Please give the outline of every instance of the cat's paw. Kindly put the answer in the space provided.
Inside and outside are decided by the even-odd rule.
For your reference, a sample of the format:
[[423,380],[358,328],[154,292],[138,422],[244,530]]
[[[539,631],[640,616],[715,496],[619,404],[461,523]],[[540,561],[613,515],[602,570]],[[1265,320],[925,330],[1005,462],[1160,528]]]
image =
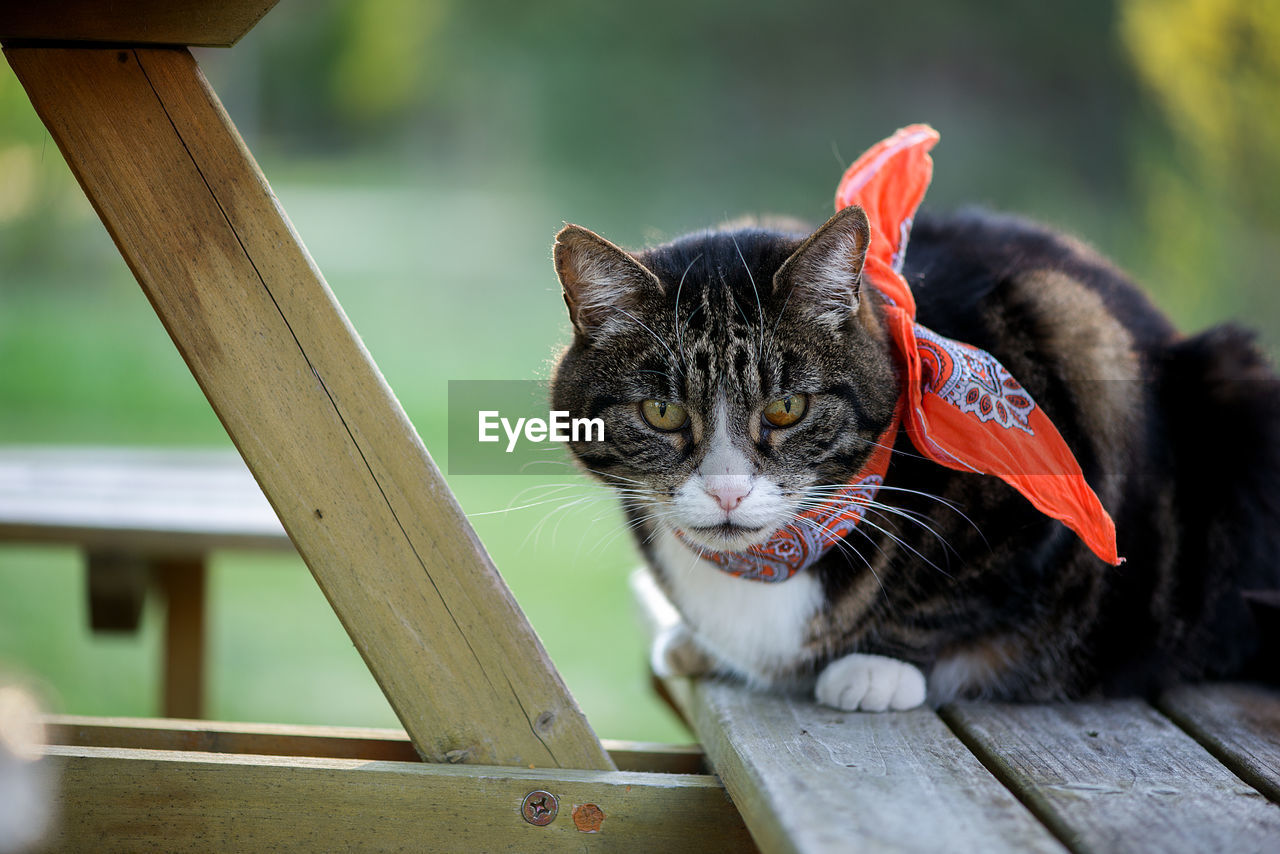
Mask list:
[[697,644],[685,623],[678,623],[662,630],[656,637],[651,648],[650,663],[653,673],[660,678],[683,676],[695,676],[709,674],[714,668],[714,662]]
[[918,668],[908,663],[883,656],[861,654],[850,654],[829,664],[818,678],[815,690],[816,699],[823,704],[839,709],[869,711],[902,710],[914,708],[924,703],[926,692],[925,678]]

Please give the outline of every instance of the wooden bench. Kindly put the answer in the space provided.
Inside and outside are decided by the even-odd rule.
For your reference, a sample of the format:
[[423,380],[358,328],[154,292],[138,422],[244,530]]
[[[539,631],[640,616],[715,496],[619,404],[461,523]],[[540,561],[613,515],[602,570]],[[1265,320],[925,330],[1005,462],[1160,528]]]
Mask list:
[[147,591],[156,588],[166,603],[163,666],[163,713],[170,717],[201,717],[204,691],[207,561],[211,552],[221,549],[291,551],[293,547],[268,501],[235,451],[12,447],[0,449],[0,542],[48,543],[75,547],[85,555],[91,627],[96,631],[136,631]]
[[[1278,851],[1280,841],[1280,690],[1255,685],[1211,684],[1175,689],[1153,704],[1134,699],[1052,704],[963,703],[884,714],[851,713],[820,707],[807,697],[761,694],[727,681],[670,679],[664,683],[666,695],[695,732],[760,849],[772,852],[916,851],[977,852],[1145,851],[1158,852]],[[675,612],[645,570],[633,575],[633,587],[655,631],[675,619]]]

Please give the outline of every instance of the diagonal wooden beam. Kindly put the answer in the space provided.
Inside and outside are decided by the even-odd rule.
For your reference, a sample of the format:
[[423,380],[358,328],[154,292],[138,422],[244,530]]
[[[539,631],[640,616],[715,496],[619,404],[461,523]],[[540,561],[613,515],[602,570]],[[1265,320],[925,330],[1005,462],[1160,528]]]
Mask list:
[[76,49],[9,46],[4,53],[218,415],[424,759],[606,770],[612,765],[424,447],[281,210],[270,188],[186,49]]

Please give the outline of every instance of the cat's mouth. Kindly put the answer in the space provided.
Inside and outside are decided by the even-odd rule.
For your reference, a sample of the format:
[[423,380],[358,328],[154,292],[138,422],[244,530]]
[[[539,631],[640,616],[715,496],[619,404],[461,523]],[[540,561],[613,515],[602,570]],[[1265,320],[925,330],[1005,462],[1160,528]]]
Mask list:
[[726,521],[715,525],[703,526],[690,526],[684,529],[687,535],[701,544],[718,551],[731,551],[740,550],[765,541],[775,528],[768,526],[748,526]]

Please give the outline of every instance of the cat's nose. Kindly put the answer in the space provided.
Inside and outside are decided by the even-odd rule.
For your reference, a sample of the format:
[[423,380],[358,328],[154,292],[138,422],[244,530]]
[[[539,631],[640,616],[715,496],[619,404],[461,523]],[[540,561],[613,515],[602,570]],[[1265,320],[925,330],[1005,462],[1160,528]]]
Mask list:
[[705,477],[705,490],[719,505],[726,513],[736,509],[751,491],[752,487],[749,476],[739,475],[719,475]]

